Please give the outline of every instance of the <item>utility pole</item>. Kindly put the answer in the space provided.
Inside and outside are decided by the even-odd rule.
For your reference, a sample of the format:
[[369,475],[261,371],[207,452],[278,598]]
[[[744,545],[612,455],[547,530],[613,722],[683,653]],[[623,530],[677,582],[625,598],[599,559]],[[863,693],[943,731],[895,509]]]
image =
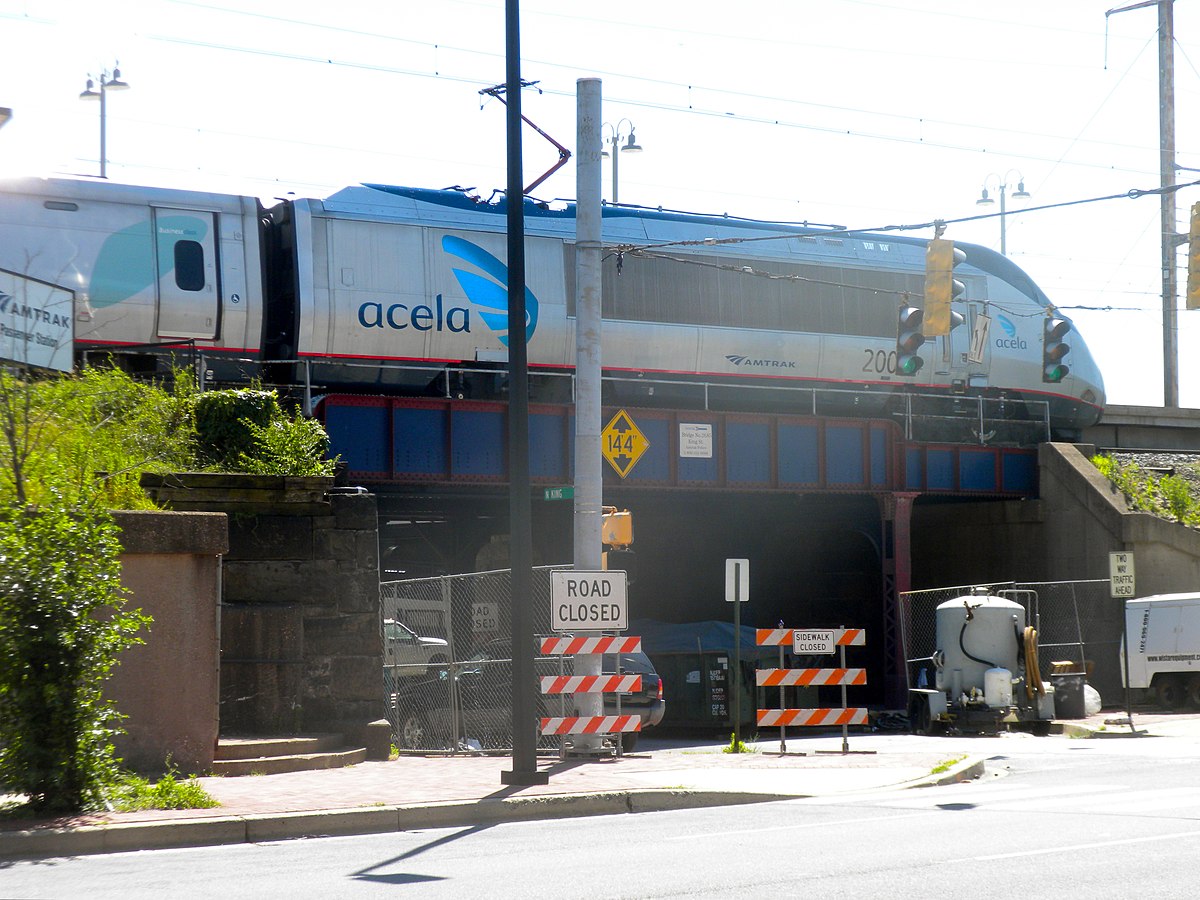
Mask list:
[[1178,377],[1178,327],[1176,249],[1180,241],[1177,233],[1175,187],[1176,182],[1173,41],[1173,0],[1146,0],[1123,7],[1107,10],[1106,16],[1156,5],[1158,13],[1160,162],[1161,209],[1160,214],[1163,329],[1164,408],[1179,408]]
[[[602,372],[601,341],[602,216],[601,209],[601,122],[602,100],[601,80],[594,78],[577,79],[576,224],[576,386],[573,560],[575,570],[596,572],[602,568],[602,505],[601,378]],[[577,715],[590,717],[603,715],[603,694],[584,693],[575,695]],[[601,675],[604,660],[599,654],[576,655],[575,674]],[[577,753],[596,753],[601,747],[598,737],[580,734],[574,743]]]

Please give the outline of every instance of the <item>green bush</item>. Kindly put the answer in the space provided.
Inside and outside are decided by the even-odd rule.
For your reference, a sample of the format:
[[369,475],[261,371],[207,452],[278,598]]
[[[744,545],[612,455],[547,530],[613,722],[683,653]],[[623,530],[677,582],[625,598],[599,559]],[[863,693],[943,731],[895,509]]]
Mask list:
[[150,620],[139,611],[127,610],[119,579],[117,528],[107,513],[97,508],[60,502],[29,509],[11,504],[0,505],[0,783],[4,791],[27,795],[34,811],[73,811],[98,807],[119,776],[113,745],[119,714],[102,693],[103,684],[124,648],[141,641],[136,633]]
[[100,492],[97,499],[110,508],[152,508],[137,482],[142,471],[175,471],[188,469],[194,457],[190,388],[188,380],[177,380],[174,392],[135,382],[118,369],[88,368],[77,376],[30,379],[0,371],[0,429],[5,437],[0,443],[0,501],[11,499],[19,505],[45,503],[53,492],[70,504]]
[[[1188,479],[1176,474],[1158,476],[1143,469],[1134,463],[1121,463],[1107,455],[1095,455],[1091,460],[1099,472],[1107,478],[1124,496],[1131,509],[1163,516],[1171,516],[1181,523],[1189,525],[1200,524],[1200,500]],[[1188,474],[1194,478],[1194,473],[1189,470]]]
[[251,422],[247,423],[254,438],[253,453],[242,453],[238,461],[237,470],[255,474],[309,476],[328,476],[334,473],[335,460],[326,459],[329,449],[329,438],[323,427],[313,419],[306,419],[299,412],[290,420],[282,416],[263,427]]
[[210,391],[196,395],[194,405],[197,440],[196,448],[198,460],[203,467],[212,467],[225,471],[240,471],[243,457],[256,457],[259,437],[255,429],[265,429],[273,423],[285,418],[275,392],[255,389]]
[[1168,475],[1160,479],[1158,487],[1168,509],[1180,522],[1185,522],[1193,505],[1187,480],[1174,475]]

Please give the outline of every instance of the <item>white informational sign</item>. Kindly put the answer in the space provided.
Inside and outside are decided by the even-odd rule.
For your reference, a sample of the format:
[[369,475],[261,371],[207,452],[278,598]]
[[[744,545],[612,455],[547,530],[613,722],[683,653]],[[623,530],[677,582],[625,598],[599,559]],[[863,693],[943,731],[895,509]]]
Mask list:
[[726,602],[747,602],[749,598],[749,559],[726,559]]
[[991,318],[984,314],[980,314],[976,316],[972,334],[971,347],[967,355],[967,361],[978,364],[983,362],[989,334]]
[[489,602],[473,602],[472,607],[472,633],[491,633],[498,631],[498,611],[495,603]]
[[684,458],[713,458],[713,425],[708,423],[681,423],[679,425],[679,457]]
[[1110,586],[1112,598],[1133,598],[1135,594],[1135,579],[1134,556],[1132,551],[1109,552],[1110,570]]
[[793,652],[797,655],[833,655],[836,651],[836,640],[837,634],[835,630],[829,629],[825,630],[794,630],[793,635]]
[[14,363],[69,372],[73,366],[74,313],[74,292],[0,269],[0,358]]
[[622,631],[628,628],[627,573],[623,571],[570,571],[551,571],[551,628],[555,631]]

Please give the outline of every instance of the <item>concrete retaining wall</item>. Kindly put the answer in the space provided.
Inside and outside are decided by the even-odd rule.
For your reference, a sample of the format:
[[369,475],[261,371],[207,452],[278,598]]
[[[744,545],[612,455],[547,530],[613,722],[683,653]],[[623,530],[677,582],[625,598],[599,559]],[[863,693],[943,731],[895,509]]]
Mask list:
[[154,617],[143,644],[127,649],[104,690],[127,718],[122,724],[126,731],[114,741],[118,754],[129,768],[145,772],[158,772],[169,759],[185,774],[205,772],[211,768],[218,734],[219,704],[218,674],[219,670],[218,617],[220,558],[228,549],[227,519],[224,514],[124,511],[112,513],[121,531],[121,581],[130,594],[128,604]]
[[[1200,531],[1145,513],[1129,511],[1124,499],[1090,462],[1091,446],[1049,443],[1041,445],[1039,456],[1040,500],[958,504],[915,504],[913,526],[913,589],[1007,581],[1032,583],[1107,579],[1110,551],[1134,551],[1137,596],[1200,589]],[[1107,590],[1094,591],[1078,610],[1090,637],[1086,652],[1097,667],[1092,680],[1107,705],[1118,705],[1123,697],[1117,652],[1122,634],[1122,601],[1110,599]]]

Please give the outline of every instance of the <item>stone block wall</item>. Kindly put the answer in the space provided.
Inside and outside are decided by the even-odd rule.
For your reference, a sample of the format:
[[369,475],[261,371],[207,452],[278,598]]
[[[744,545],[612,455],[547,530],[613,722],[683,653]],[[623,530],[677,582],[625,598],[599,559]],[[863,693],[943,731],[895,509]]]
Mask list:
[[254,512],[232,512],[230,527],[230,551],[225,563],[222,644],[221,729],[223,734],[272,735],[337,731],[358,740],[366,724],[385,715],[382,685],[382,642],[379,623],[378,537],[375,496],[364,492],[342,493],[332,490],[316,509],[308,500],[267,504],[258,496]]

